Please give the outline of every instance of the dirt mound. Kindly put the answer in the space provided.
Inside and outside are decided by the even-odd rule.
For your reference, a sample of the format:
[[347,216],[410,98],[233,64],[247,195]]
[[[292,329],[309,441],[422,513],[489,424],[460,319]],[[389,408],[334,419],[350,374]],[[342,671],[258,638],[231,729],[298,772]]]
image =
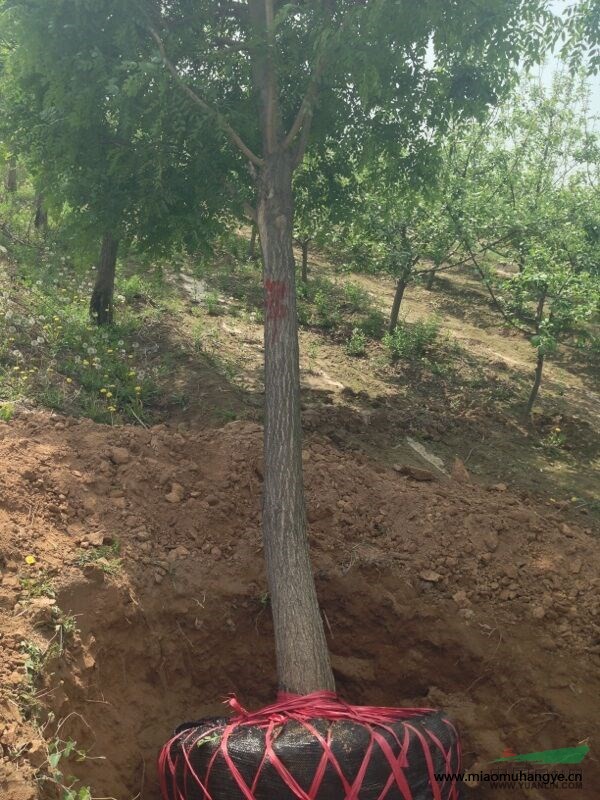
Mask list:
[[[84,760],[69,752],[57,762],[65,785],[72,774],[91,787],[93,796],[121,800],[158,800],[154,760],[159,746],[177,723],[222,711],[221,698],[233,691],[250,707],[273,699],[275,688],[273,643],[260,540],[261,427],[236,421],[217,431],[196,433],[182,428],[114,428],[37,413],[18,416],[0,428],[0,680],[1,789],[7,800],[57,796],[54,752],[71,739],[88,754]],[[310,536],[319,591],[340,692],[355,703],[443,705],[462,727],[467,766],[499,757],[506,746],[524,752],[599,740],[600,652],[600,547],[591,532],[518,498],[502,485],[486,488],[470,483],[462,472],[460,481],[387,468],[315,434],[307,438],[304,454]],[[583,798],[596,798],[600,772],[595,756],[585,763]]]

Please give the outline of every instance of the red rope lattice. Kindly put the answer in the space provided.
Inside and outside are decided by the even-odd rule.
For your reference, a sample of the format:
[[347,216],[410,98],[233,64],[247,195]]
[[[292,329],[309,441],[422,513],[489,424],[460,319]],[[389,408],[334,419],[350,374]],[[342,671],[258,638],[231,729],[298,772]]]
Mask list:
[[[361,788],[376,744],[389,764],[389,775],[377,800],[384,800],[394,783],[404,800],[414,800],[405,772],[408,765],[407,754],[412,735],[421,745],[433,800],[458,800],[458,790],[455,782],[450,786],[438,783],[432,752],[439,751],[447,773],[459,773],[461,760],[460,745],[456,731],[450,720],[441,720],[451,731],[455,746],[445,747],[437,736],[427,730],[420,730],[409,721],[435,710],[426,708],[395,708],[348,705],[332,692],[320,692],[304,696],[280,695],[278,703],[250,713],[233,697],[226,701],[236,714],[226,724],[222,723],[200,733],[196,728],[185,730],[172,738],[163,748],[159,757],[159,777],[163,800],[187,800],[185,787],[193,783],[196,795],[199,789],[203,800],[220,800],[208,791],[210,775],[217,757],[221,756],[245,800],[256,800],[255,792],[264,766],[268,763],[276,770],[283,782],[298,800],[317,800],[320,786],[329,763],[338,776],[345,792],[345,800],[359,800]],[[323,752],[310,787],[305,791],[279,758],[273,747],[276,730],[289,721],[299,722],[319,743]],[[365,727],[370,737],[361,765],[353,781],[349,781],[332,750],[330,729],[325,738],[312,724],[316,719],[353,721]],[[247,784],[229,753],[228,744],[232,734],[243,725],[265,729],[265,750],[251,785]],[[190,756],[198,741],[219,734],[220,740],[203,775],[197,775]],[[405,720],[402,742],[390,724]],[[398,746],[397,755],[382,731],[389,733]]]

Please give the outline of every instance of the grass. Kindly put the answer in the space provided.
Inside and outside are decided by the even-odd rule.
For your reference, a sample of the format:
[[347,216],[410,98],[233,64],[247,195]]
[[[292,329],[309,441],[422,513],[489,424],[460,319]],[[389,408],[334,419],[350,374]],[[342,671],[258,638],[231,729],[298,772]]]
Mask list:
[[409,361],[414,361],[424,358],[426,354],[431,358],[438,340],[440,331],[440,323],[436,318],[427,320],[420,320],[411,324],[404,321],[400,321],[394,331],[386,334],[382,340],[392,362],[402,358]]
[[[4,241],[11,258],[11,264],[0,273],[0,421],[9,421],[18,403],[36,404],[69,414],[88,416],[96,421],[111,424],[146,421],[152,417],[149,410],[160,393],[156,378],[156,367],[149,344],[160,321],[161,307],[168,304],[174,290],[163,278],[160,269],[147,264],[145,274],[123,275],[118,278],[115,297],[116,321],[113,326],[98,329],[89,318],[88,305],[94,278],[89,256],[82,255],[75,260],[65,253],[60,241],[31,241],[30,245],[5,239]],[[23,224],[16,212],[12,216],[14,225]]]
[[46,597],[53,598],[55,595],[55,589],[52,581],[46,572],[42,571],[37,575],[24,577],[20,578],[21,592],[21,599],[27,600],[33,598]]
[[120,546],[116,541],[115,544],[97,547],[90,547],[84,550],[81,550],[74,560],[74,564],[82,568],[90,564],[98,563],[103,572],[113,575],[119,572],[121,568],[121,559],[119,558]]

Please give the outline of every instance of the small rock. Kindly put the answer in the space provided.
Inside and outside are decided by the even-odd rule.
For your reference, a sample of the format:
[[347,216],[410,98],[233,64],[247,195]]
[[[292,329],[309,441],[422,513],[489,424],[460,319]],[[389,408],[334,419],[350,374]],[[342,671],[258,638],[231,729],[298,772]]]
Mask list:
[[437,583],[443,580],[443,576],[437,572],[430,570],[424,570],[419,573],[419,577],[426,582]]
[[183,500],[185,492],[184,488],[181,484],[177,483],[173,483],[171,487],[171,491],[164,497],[169,503],[176,504],[180,503]]
[[461,459],[455,458],[452,469],[451,474],[452,479],[458,482],[463,483],[470,483],[471,481],[470,475],[465,465]]
[[430,482],[436,480],[435,474],[431,471],[409,465],[400,465],[396,464],[392,468],[400,474],[419,482]]
[[88,544],[92,546],[99,547],[105,545],[110,545],[113,541],[113,537],[109,534],[103,531],[90,531],[86,536],[86,540]]
[[467,596],[466,591],[461,590],[452,595],[452,598],[456,604],[460,607],[466,607],[470,605],[470,602]]
[[53,621],[53,610],[56,604],[55,598],[41,597],[31,599],[27,606],[25,612],[26,617],[33,623],[37,625],[50,625]]
[[507,484],[503,483],[494,484],[492,488],[496,491],[500,492],[504,492],[508,490]]
[[189,555],[189,551],[183,546],[179,546],[168,552],[167,559],[170,563],[178,560],[187,558]]
[[532,609],[532,617],[537,620],[542,620],[546,615],[546,609],[541,606],[537,606]]
[[113,447],[110,454],[110,459],[114,464],[119,465],[123,465],[128,463],[130,459],[130,455],[129,451],[125,448],[121,447]]
[[217,546],[213,546],[210,551],[211,554],[214,558],[219,559],[222,557],[222,553],[221,549]]

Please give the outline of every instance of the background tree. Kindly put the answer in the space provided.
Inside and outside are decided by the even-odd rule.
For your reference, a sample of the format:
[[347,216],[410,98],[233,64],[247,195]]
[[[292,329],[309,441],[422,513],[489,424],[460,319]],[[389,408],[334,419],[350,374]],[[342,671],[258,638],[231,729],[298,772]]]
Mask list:
[[[540,387],[545,359],[565,340],[581,338],[584,326],[599,305],[598,267],[600,263],[598,153],[598,135],[589,129],[594,123],[587,110],[587,93],[583,81],[575,82],[569,77],[558,76],[549,91],[536,82],[528,82],[501,108],[493,126],[484,130],[483,142],[465,177],[466,191],[461,219],[456,221],[465,248],[490,294],[493,304],[509,324],[520,329],[537,349],[537,362],[533,385],[526,411],[531,412]],[[517,275],[510,275],[511,266],[516,265]]]
[[294,225],[294,240],[301,249],[301,276],[304,283],[308,281],[308,263],[309,247],[313,242],[318,246],[324,246],[334,241],[334,231],[341,227],[345,227],[356,212],[356,183],[358,168],[356,156],[347,140],[333,142],[325,141],[317,151],[315,147],[307,153],[294,176],[294,198],[295,202]]
[[[170,91],[169,80],[160,63],[152,62],[153,44],[120,3],[92,4],[61,1],[49,8],[43,3],[9,3],[3,19],[4,36],[14,42],[4,62],[2,103],[4,112],[2,126],[5,139],[17,143],[45,206],[36,209],[36,219],[43,227],[47,208],[70,219],[70,223],[85,243],[101,241],[95,284],[90,303],[90,314],[100,325],[112,322],[115,269],[119,248],[134,247],[158,254],[170,246],[184,245],[193,250],[206,245],[223,224],[222,206],[233,208],[235,178],[231,157],[208,119],[198,119],[184,98]],[[201,158],[209,141],[210,159]]]

